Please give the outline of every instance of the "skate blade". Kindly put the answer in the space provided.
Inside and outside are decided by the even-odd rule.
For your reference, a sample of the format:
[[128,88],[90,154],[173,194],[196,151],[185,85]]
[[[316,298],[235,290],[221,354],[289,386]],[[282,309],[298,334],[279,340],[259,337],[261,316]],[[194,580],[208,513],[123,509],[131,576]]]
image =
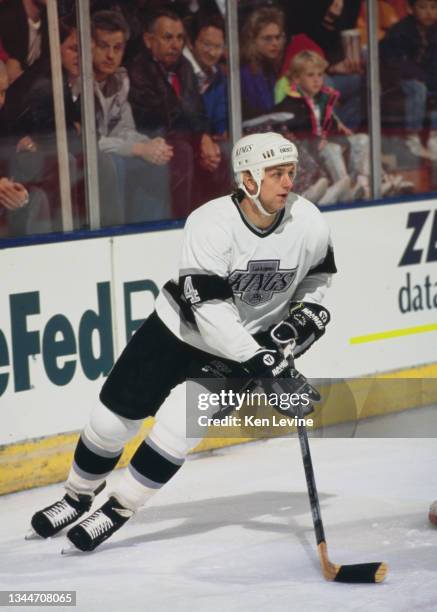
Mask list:
[[70,544],[65,547],[61,549],[61,555],[64,556],[70,556],[72,555],[81,553],[81,551],[71,544]]
[[38,540],[45,539],[37,533],[36,532],[33,528],[30,528],[28,532],[26,533],[25,538],[26,541],[40,539]]
[[61,549],[61,555],[63,556],[86,555],[94,551],[83,551],[77,548],[72,544],[66,544],[68,545]]

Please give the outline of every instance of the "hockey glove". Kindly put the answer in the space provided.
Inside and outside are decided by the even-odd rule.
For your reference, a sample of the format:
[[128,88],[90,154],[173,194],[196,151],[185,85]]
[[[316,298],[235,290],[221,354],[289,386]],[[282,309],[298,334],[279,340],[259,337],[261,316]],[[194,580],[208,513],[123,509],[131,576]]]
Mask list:
[[297,358],[307,351],[313,343],[317,340],[325,333],[325,329],[330,320],[330,315],[328,310],[319,304],[299,302],[301,303],[291,303],[288,317],[277,325],[271,327],[268,331],[255,334],[255,338],[258,343],[270,348],[283,347],[293,342],[293,356]]
[[[289,326],[294,333],[295,347],[293,351],[294,357],[298,357],[307,351],[309,347],[325,333],[326,326],[330,320],[329,310],[317,303],[299,302],[301,303],[292,303],[290,306],[289,315],[284,322]],[[276,335],[279,339],[281,334],[280,330],[276,330]]]
[[285,378],[289,377],[290,367],[285,357],[277,350],[259,349],[251,359],[243,363],[249,374],[255,379],[260,379]]
[[[287,360],[280,351],[276,350],[261,349],[249,360],[243,364],[252,377],[254,381],[262,381],[264,391],[268,393],[274,393],[279,396],[286,393],[290,396],[297,395],[302,398],[301,406],[303,414],[307,414],[312,411],[311,402],[317,402],[321,400],[319,392],[308,381],[305,377],[294,368],[294,364],[291,357]],[[280,412],[286,414],[295,413],[296,411],[291,405],[289,410],[282,410],[275,407]]]

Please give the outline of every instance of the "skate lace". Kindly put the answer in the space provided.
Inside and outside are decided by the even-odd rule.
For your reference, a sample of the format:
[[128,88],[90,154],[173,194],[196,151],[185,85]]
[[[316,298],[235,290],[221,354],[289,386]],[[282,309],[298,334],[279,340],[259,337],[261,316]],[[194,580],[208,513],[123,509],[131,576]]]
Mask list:
[[78,513],[76,509],[69,505],[67,501],[63,499],[52,506],[43,512],[43,513],[50,521],[54,527],[57,527],[67,523],[78,516]]
[[110,530],[114,525],[113,521],[100,510],[88,518],[83,521],[80,526],[89,534],[92,539],[94,539]]

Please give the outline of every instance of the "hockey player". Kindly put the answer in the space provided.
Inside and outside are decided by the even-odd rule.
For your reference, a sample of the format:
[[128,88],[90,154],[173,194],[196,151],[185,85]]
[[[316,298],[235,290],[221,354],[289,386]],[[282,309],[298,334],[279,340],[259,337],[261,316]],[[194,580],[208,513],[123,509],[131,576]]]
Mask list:
[[73,524],[90,509],[95,496],[103,487],[108,474],[115,468],[126,442],[137,433],[145,417],[156,415],[155,423],[150,433],[137,449],[119,483],[102,507],[67,531],[67,537],[75,548],[84,551],[93,550],[116,531],[158,490],[177,473],[190,450],[198,441],[185,436],[185,410],[163,403],[172,389],[210,364],[249,380],[264,379],[290,379],[296,374],[275,345],[266,346],[270,336],[265,332],[285,320],[295,339],[295,356],[301,354],[324,333],[330,317],[328,311],[320,304],[332,273],[336,271],[328,228],[322,215],[314,205],[292,192],[298,161],[297,148],[276,132],[242,137],[233,148],[232,161],[237,187],[236,193],[210,201],[193,212],[187,219],[179,265],[179,278],[166,283],[157,299],[156,308],[129,342],[103,385],[100,398],[78,442],[63,499],[34,514],[31,524],[38,536],[48,537]]

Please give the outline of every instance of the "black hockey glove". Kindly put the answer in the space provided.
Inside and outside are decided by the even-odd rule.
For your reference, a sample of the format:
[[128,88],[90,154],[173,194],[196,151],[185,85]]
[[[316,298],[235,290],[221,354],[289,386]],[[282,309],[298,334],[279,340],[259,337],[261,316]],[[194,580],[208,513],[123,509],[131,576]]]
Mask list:
[[261,349],[250,359],[242,364],[253,378],[258,380],[260,379],[285,378],[289,377],[290,367],[286,358],[277,350]]
[[[319,402],[321,398],[319,393],[308,381],[305,377],[295,369],[293,359],[290,357],[286,359],[279,350],[261,349],[249,360],[243,364],[252,377],[254,381],[262,381],[263,390],[267,393],[274,393],[278,395],[286,393],[290,396],[299,395],[302,399],[301,407],[302,409],[302,414],[309,414],[312,410],[311,402]],[[275,406],[275,409],[284,414],[297,413],[296,409],[290,406],[290,409],[282,410]]]
[[[299,303],[291,303],[288,317],[285,321],[291,328],[294,332],[294,337],[296,344],[293,351],[294,357],[300,356],[307,351],[309,347],[325,333],[326,326],[330,320],[330,313],[325,307],[315,303],[301,302]],[[275,333],[280,337],[280,330]]]
[[255,335],[255,339],[261,344],[271,347],[278,346],[284,346],[294,341],[293,356],[297,358],[306,352],[314,342],[320,338],[325,332],[325,329],[330,320],[330,315],[328,310],[319,304],[305,302],[291,303],[288,317],[280,323],[270,328],[267,332],[263,332]]

